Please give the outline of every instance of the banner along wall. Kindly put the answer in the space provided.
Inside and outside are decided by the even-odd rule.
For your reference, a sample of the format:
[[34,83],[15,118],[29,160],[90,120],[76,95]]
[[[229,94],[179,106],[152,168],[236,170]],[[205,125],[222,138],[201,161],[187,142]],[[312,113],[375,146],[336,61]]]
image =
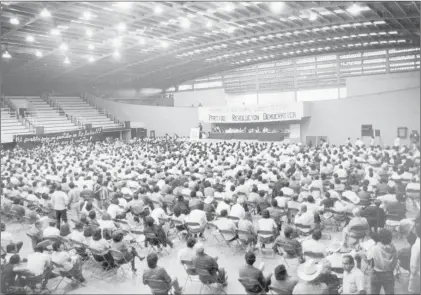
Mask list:
[[92,129],[88,129],[72,131],[66,132],[54,133],[39,135],[32,134],[28,135],[15,135],[15,143],[21,147],[28,148],[41,144],[50,144],[59,143],[64,144],[69,143],[78,143],[94,141],[100,140],[104,140],[108,135],[103,132],[102,128],[96,128]]
[[298,102],[293,104],[283,105],[276,105],[268,106],[256,105],[237,107],[199,107],[198,109],[199,121],[207,123],[245,123],[278,121],[299,120],[303,117],[303,103]]

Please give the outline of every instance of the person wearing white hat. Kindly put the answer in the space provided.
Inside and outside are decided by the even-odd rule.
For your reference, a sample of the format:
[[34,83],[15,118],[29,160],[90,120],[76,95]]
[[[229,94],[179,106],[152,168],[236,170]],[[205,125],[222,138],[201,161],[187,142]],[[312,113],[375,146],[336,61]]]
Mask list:
[[304,294],[328,294],[328,288],[326,284],[318,282],[317,279],[320,276],[323,266],[321,263],[317,263],[314,259],[309,259],[304,263],[299,265],[297,269],[297,275],[300,280],[294,288],[292,292],[293,295]]

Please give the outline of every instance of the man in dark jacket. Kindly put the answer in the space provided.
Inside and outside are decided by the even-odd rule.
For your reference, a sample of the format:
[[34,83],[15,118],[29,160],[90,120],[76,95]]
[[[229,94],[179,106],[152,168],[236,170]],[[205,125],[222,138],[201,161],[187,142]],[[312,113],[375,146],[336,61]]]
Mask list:
[[366,218],[369,224],[370,228],[370,230],[373,229],[377,234],[378,228],[378,227],[383,228],[385,224],[385,213],[384,211],[381,207],[380,209],[381,201],[377,199],[373,202],[375,203],[368,206],[368,207],[364,209],[361,216]]

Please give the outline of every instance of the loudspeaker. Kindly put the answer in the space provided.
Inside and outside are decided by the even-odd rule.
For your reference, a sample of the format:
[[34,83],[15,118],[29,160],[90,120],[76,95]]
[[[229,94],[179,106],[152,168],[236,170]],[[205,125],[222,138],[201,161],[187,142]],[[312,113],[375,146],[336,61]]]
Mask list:
[[85,129],[92,129],[92,123],[88,123],[86,124],[85,125]]
[[373,129],[372,125],[361,125],[361,135],[362,137],[367,136],[371,136],[369,137],[373,136]]
[[44,127],[43,126],[39,126],[37,127],[36,128],[36,133],[37,135],[44,134]]
[[131,127],[130,121],[126,121],[124,122],[125,124],[125,128],[131,128],[130,125]]
[[375,130],[375,135],[376,137],[380,137],[381,135],[380,134],[380,130],[378,129]]

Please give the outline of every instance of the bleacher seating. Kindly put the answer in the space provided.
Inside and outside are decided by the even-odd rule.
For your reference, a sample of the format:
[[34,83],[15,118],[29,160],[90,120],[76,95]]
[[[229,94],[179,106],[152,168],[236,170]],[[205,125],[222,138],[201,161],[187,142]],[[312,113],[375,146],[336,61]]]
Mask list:
[[4,143],[11,142],[13,141],[13,137],[14,135],[23,134],[29,134],[34,132],[29,130],[31,129],[24,126],[18,119],[16,113],[7,108],[1,108],[1,142]]
[[68,131],[80,129],[71,120],[67,118],[65,114],[60,114],[58,108],[54,108],[41,98],[28,98],[28,100],[35,109],[34,111],[27,112],[26,117],[34,126],[44,126],[44,133],[50,133]]
[[91,123],[93,128],[100,127],[106,129],[119,127],[120,125],[116,123],[106,115],[104,111],[99,111],[94,107],[85,102],[82,98],[78,97],[51,97],[53,104],[59,106],[65,113],[74,117],[80,122],[84,125]]

